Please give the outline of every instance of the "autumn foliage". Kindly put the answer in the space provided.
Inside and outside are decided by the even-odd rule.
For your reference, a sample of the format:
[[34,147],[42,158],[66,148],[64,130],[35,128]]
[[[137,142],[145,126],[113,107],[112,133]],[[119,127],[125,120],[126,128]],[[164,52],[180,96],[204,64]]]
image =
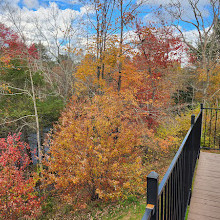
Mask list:
[[9,135],[5,140],[4,138],[0,139],[0,219],[18,219],[19,217],[32,218],[36,217],[39,213],[40,207],[40,201],[34,188],[35,184],[33,177],[28,176],[27,168],[30,163],[29,156],[25,153],[28,146],[24,143],[20,141],[20,135],[14,135]]
[[138,129],[136,118],[134,112],[131,107],[132,103],[125,99],[121,99],[118,95],[105,95],[101,96],[96,96],[91,99],[80,100],[74,97],[64,113],[63,113],[55,130],[50,148],[50,156],[47,164],[49,171],[48,177],[50,181],[54,182],[57,189],[77,206],[82,205],[86,202],[97,199],[112,200],[124,197],[130,193],[142,192],[143,186],[138,185],[141,179],[142,168],[141,147],[142,142],[141,137],[141,129]]
[[[71,49],[71,45],[60,44],[57,57],[49,57],[50,48],[46,48],[43,44],[27,46],[12,30],[0,23],[0,55],[1,81],[2,103],[14,110],[13,105],[8,101],[10,96],[14,95],[8,87],[11,81],[15,89],[21,84],[23,89],[18,89],[17,95],[29,94],[32,98],[36,92],[35,107],[37,111],[33,114],[26,111],[31,106],[34,99],[23,99],[28,102],[21,101],[21,113],[31,117],[36,116],[36,112],[45,111],[45,114],[39,115],[41,126],[35,126],[43,130],[45,120],[49,120],[51,125],[57,116],[50,117],[57,107],[52,97],[58,97],[60,94],[67,104],[58,121],[54,126],[44,145],[49,151],[45,153],[41,170],[39,189],[47,196],[56,195],[74,207],[74,211],[85,208],[92,201],[114,201],[127,198],[129,194],[135,196],[145,194],[146,184],[145,177],[148,172],[149,167],[157,167],[162,158],[166,160],[174,150],[188,128],[185,117],[179,113],[181,117],[174,117],[176,113],[174,97],[180,89],[178,86],[184,87],[185,77],[180,83],[178,72],[182,74],[181,63],[181,54],[185,48],[180,37],[170,27],[164,26],[157,28],[150,25],[146,26],[139,24],[132,13],[125,13],[121,18],[121,38],[115,31],[108,35],[111,24],[105,24],[107,15],[102,8],[108,1],[103,4],[95,1],[97,20],[96,36],[91,37],[91,41],[85,50],[80,52],[80,60],[73,58],[76,53],[77,49]],[[29,174],[28,169],[30,162],[27,152],[28,145],[20,141],[20,135],[10,135],[5,139],[0,139],[0,217],[8,219],[27,218],[35,218],[40,211],[41,202],[35,190],[35,173]],[[209,83],[211,87],[206,91],[211,100],[217,102],[216,93],[220,81],[219,72],[219,65],[216,65]],[[124,38],[125,34],[124,24],[135,25],[134,35],[132,40]],[[205,80],[206,76],[202,69],[196,68],[197,74],[193,79],[200,87]],[[33,87],[31,91],[26,90],[30,83],[28,70],[33,71]],[[47,98],[54,103],[50,106],[42,101]],[[14,115],[5,107],[6,117]],[[203,94],[198,92],[194,97],[200,99]],[[42,60],[42,50],[47,57]],[[63,47],[67,48],[65,52],[60,51]],[[99,12],[103,17],[101,22]],[[17,107],[15,113],[20,112]],[[41,144],[39,139],[39,149]]]
[[0,49],[5,51],[3,52],[8,55],[12,58],[18,56],[20,57],[30,55],[28,56],[32,56],[36,58],[38,57],[38,54],[36,48],[34,44],[32,44],[29,46],[25,45],[25,44],[20,38],[17,33],[16,33],[9,28],[4,25],[5,24],[0,23],[0,38],[1,40],[0,45]]
[[[106,51],[101,72],[99,72],[99,63],[92,50],[86,55],[79,65],[75,74],[74,89],[75,94],[70,99],[69,104],[59,120],[47,143],[50,149],[49,154],[44,163],[47,169],[44,174],[46,184],[53,184],[57,192],[76,208],[83,208],[92,200],[112,201],[124,198],[129,194],[138,195],[145,193],[145,184],[143,178],[146,171],[145,166],[156,163],[160,158],[162,154],[167,154],[174,143],[174,138],[169,135],[165,137],[157,136],[155,131],[150,128],[152,124],[156,127],[156,122],[152,120],[154,111],[170,104],[170,93],[165,93],[169,83],[164,87],[166,74],[170,74],[172,68],[178,64],[178,60],[170,59],[170,53],[181,48],[179,39],[174,37],[169,31],[165,29],[170,35],[167,40],[164,36],[158,37],[159,30],[147,27],[138,30],[139,42],[145,39],[137,52],[132,52],[133,56],[124,55],[119,58],[117,46],[110,44],[106,46]],[[120,73],[121,79],[120,92],[118,88],[118,79]],[[121,72],[118,71],[119,61],[121,65]],[[158,111],[157,116],[162,113]]]
[[20,58],[19,59],[21,63],[28,59],[30,61],[32,57],[37,58],[38,58],[38,53],[36,48],[34,44],[32,44],[29,46],[25,45],[25,43],[21,41],[21,40],[17,33],[16,33],[9,28],[4,25],[5,24],[0,23],[0,66],[2,70],[10,68],[14,68],[16,69],[13,64],[13,59],[18,58]]
[[181,63],[180,55],[183,51],[183,45],[180,40],[179,36],[175,35],[172,28],[166,27],[157,28],[149,26],[142,26],[138,23],[136,32],[138,37],[138,45],[139,50],[135,56],[133,61],[135,65],[140,76],[139,79],[139,86],[136,95],[137,95],[137,99],[142,107],[143,112],[145,112],[146,118],[149,123],[150,127],[155,124],[158,125],[157,121],[157,117],[164,113],[164,109],[168,107],[172,104],[172,94],[175,90],[175,81],[172,81],[173,75],[177,74],[177,68],[180,67],[180,61]]

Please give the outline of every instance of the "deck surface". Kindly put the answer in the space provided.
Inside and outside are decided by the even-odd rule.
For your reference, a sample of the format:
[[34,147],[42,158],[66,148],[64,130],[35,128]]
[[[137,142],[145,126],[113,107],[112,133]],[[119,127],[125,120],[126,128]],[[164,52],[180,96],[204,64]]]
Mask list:
[[216,219],[220,220],[220,154],[210,153],[201,152],[196,173],[195,179],[189,211],[188,220],[216,220]]

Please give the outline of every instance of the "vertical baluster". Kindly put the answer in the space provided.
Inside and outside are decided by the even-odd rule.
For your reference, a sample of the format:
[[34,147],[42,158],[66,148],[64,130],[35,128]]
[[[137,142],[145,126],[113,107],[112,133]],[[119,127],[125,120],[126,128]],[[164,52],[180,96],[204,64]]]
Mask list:
[[180,157],[180,219],[183,219],[184,215],[184,205],[183,207],[184,201],[183,203],[184,198],[183,193],[184,193],[183,180],[184,167],[183,164],[183,151]]
[[163,220],[164,210],[164,194],[163,196],[164,192],[163,191],[161,195],[161,199],[160,208],[161,206],[160,211],[160,219]]
[[170,215],[172,220],[173,218],[173,211],[174,197],[174,190],[173,185],[174,187],[173,181],[174,177],[173,179],[173,173],[172,171],[171,178],[171,208]]
[[156,220],[159,220],[159,216],[160,204],[160,199],[158,199],[157,202],[156,211],[157,209],[156,214]]
[[181,218],[182,220],[185,214],[184,205],[184,167],[183,154],[182,152],[180,164],[181,168],[180,177],[180,196],[181,194],[180,199],[180,204],[181,214]]
[[206,131],[206,127],[207,113],[207,109],[205,109],[205,116],[204,123],[205,121],[204,130],[204,147],[206,147],[205,143]]
[[179,189],[177,188],[179,188],[178,183],[178,162],[177,160],[176,167],[176,171],[175,186],[176,197],[175,200],[176,200],[175,203],[175,218],[178,219],[178,212],[179,204],[178,206],[179,192],[178,194]]
[[210,119],[210,125],[209,130],[210,128],[209,133],[209,148],[211,148],[211,145],[210,147],[211,143],[211,132],[212,122],[211,124],[212,118],[212,110],[211,108]]
[[178,197],[177,190],[178,192],[177,187],[178,189],[177,182],[177,174],[178,176],[177,171],[177,163],[174,168],[174,176],[175,174],[174,183],[174,219],[177,219],[177,210],[178,206],[177,205],[178,201]]
[[215,117],[216,115],[215,120],[215,124],[214,137],[214,149],[215,147],[216,137],[217,123],[217,108],[216,110],[216,114]]
[[183,194],[182,201],[182,208],[184,211],[184,215],[185,213],[185,189],[186,177],[185,172],[186,174],[185,158],[185,148],[183,151],[182,163],[183,171],[182,178],[183,176],[182,181],[183,181],[182,183],[183,189],[183,191],[182,196]]
[[164,201],[164,220],[167,220],[167,183],[165,186],[165,191],[164,192],[165,196]]
[[[180,157],[177,162],[177,184],[176,182],[177,188],[177,219],[181,219],[181,215],[180,212],[181,214],[180,203],[181,205],[180,199],[181,197],[180,192],[181,188],[180,183],[181,185],[180,180],[180,162],[181,158]],[[181,157],[181,155],[179,156]]]
[[189,144],[187,141],[185,148],[185,156],[184,161],[185,159],[184,163],[185,161],[185,174],[184,178],[185,186],[185,191],[184,189],[185,193],[184,193],[185,195],[185,208],[186,208],[188,204],[188,200],[189,184],[189,175],[190,171],[189,167],[190,169],[189,164]]
[[196,130],[195,119],[195,115],[191,115],[191,123],[192,129],[191,133],[192,131],[191,136],[191,150],[190,148],[191,154],[191,160],[190,160],[192,164],[191,165],[192,173],[194,169],[194,165],[195,151],[195,147],[196,149],[195,142],[195,134]]
[[172,219],[170,217],[170,200],[171,196],[170,183],[170,178],[169,176],[168,183],[168,195],[167,193],[168,197],[168,201],[167,214],[167,220],[168,220]]

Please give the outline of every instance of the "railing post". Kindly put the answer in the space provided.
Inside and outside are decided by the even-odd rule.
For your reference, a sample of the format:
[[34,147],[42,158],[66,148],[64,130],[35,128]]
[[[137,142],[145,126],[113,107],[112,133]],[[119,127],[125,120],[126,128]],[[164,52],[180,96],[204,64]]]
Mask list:
[[203,122],[203,108],[204,110],[203,105],[204,107],[203,103],[200,104],[201,114],[201,118],[199,122],[200,123],[199,126],[199,141],[198,146],[199,144],[198,158],[199,160],[201,145],[202,134]]
[[195,131],[196,129],[194,125],[195,123],[195,115],[193,115],[195,114],[191,115],[191,127],[193,127],[192,130],[191,146],[191,150],[190,148],[192,159],[191,157],[191,161],[192,165],[191,164],[192,174],[194,169],[194,164],[197,158],[196,158],[197,156],[195,143],[195,139],[196,131]]
[[195,114],[191,115],[191,126],[193,126],[195,122],[195,115],[193,115]]
[[203,103],[202,104],[201,102],[200,107],[203,112]]
[[156,220],[157,212],[157,208],[158,192],[158,188],[159,176],[156,172],[152,171],[147,177],[147,208],[152,208],[154,209],[153,214],[151,218],[151,220]]

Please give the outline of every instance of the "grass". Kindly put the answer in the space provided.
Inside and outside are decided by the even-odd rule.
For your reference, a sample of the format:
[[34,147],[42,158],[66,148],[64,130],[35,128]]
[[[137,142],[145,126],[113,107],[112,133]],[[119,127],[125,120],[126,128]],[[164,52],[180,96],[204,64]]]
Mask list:
[[98,202],[94,203],[94,202],[87,206],[86,209],[77,212],[73,212],[72,206],[69,204],[61,204],[57,198],[50,197],[47,201],[43,208],[44,215],[41,216],[40,220],[55,219],[60,219],[91,220],[100,220],[98,219],[105,220],[132,220],[141,219],[145,211],[146,202],[146,198],[142,197],[138,199],[134,196],[130,196],[125,200],[123,200],[116,203],[102,203]]
[[115,213],[110,213],[106,216],[104,216],[103,220],[125,220],[129,219],[130,220],[134,220],[141,219],[145,211],[146,204],[146,200],[147,199],[143,198],[139,200],[133,200],[132,202],[132,198],[128,198],[130,199],[123,201],[121,208],[118,209],[113,212]]

